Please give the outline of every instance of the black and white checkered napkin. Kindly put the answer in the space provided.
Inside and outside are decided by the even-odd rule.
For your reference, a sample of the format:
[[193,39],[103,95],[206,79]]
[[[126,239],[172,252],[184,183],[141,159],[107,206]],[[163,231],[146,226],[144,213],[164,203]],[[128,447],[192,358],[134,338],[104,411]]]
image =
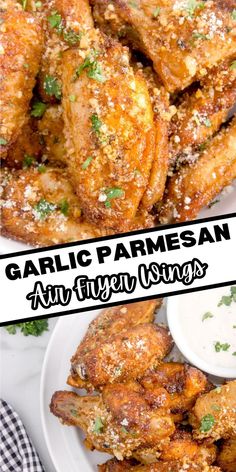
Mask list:
[[23,424],[17,413],[4,401],[0,399],[0,439],[1,437],[0,446],[0,472],[45,472],[37,453],[31,441],[28,436]]

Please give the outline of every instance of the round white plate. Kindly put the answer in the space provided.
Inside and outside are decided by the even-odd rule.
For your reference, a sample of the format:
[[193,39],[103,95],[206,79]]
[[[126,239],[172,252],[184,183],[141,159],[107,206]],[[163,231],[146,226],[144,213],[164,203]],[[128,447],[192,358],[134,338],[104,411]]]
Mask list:
[[[63,316],[57,323],[49,342],[46,352],[43,365],[41,377],[40,395],[41,415],[44,433],[48,449],[57,472],[93,472],[97,471],[97,465],[106,462],[109,456],[102,453],[88,451],[83,444],[83,435],[78,428],[62,425],[57,418],[50,413],[49,406],[52,395],[57,390],[73,390],[65,383],[70,369],[70,359],[86,332],[89,324],[92,319],[98,315],[99,310],[80,314]],[[165,303],[163,307],[158,311],[157,322],[166,322],[166,314]],[[169,356],[180,362],[184,360],[180,353],[175,347]]]
[[[221,194],[215,199],[216,203],[211,206],[210,208],[206,208],[199,213],[199,218],[205,218],[213,216],[218,216],[222,215],[236,212],[236,181],[233,182],[235,183],[225,188]],[[4,237],[0,236],[0,253],[8,253],[20,251],[30,249],[30,246],[23,243],[18,242],[8,239]]]

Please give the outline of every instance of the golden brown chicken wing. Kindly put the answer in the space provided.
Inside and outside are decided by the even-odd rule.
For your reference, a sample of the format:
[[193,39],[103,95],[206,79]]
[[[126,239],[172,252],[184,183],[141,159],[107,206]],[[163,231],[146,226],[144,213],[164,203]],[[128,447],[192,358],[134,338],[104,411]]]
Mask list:
[[224,472],[235,472],[236,470],[236,438],[231,438],[226,440],[222,443],[220,448],[220,452],[217,457],[217,464],[221,467]]
[[190,417],[190,421],[194,428],[194,434],[197,439],[208,438],[215,441],[221,438],[225,438],[236,437],[236,379],[203,395],[198,398],[192,410]]
[[148,183],[151,168],[156,151],[155,145],[157,135],[152,106],[146,83],[140,72],[135,73],[129,64],[129,57],[128,50],[112,39],[104,36],[97,30],[93,30],[83,37],[83,48],[68,51],[64,54],[63,65],[63,102],[68,164],[74,185],[78,192],[83,210],[89,220],[120,231],[127,229],[130,221],[134,218]]
[[27,119],[27,112],[32,95],[32,90],[35,84],[35,78],[38,71],[41,58],[43,43],[43,35],[40,23],[36,17],[22,10],[22,8],[15,3],[15,9],[13,6],[5,11],[1,12],[0,39],[1,46],[0,53],[0,63],[1,79],[0,84],[1,106],[0,131],[0,157],[5,158],[8,151],[16,141],[20,134],[21,130]]
[[19,169],[28,167],[34,163],[36,163],[43,153],[43,147],[36,127],[35,127],[31,117],[28,116],[15,143],[8,151],[7,156],[4,162],[7,167]]
[[161,223],[176,222],[194,219],[202,208],[210,203],[225,186],[230,184],[236,176],[236,118],[234,118],[230,126],[223,130],[215,136],[203,152],[198,160],[194,164],[184,166],[175,174],[171,177],[167,186],[167,192],[159,217]]
[[[222,123],[226,120],[230,111],[234,106],[236,99],[236,68],[233,67],[234,61],[232,57],[219,65],[213,68],[203,80],[194,92],[184,94],[177,112],[172,119],[170,140],[171,154],[172,159],[180,154],[180,162],[191,160],[199,155],[197,151],[196,147],[208,140],[219,128]],[[195,154],[193,151],[194,147],[196,150]]]
[[1,201],[2,217],[2,234],[34,245],[44,246],[52,244],[74,241],[96,237],[105,233],[94,227],[85,221],[81,216],[81,212],[77,197],[74,193],[69,182],[66,172],[61,169],[48,169],[43,165],[39,165],[38,167],[10,173],[6,170],[1,170],[3,192]]
[[82,385],[87,388],[91,387],[98,388],[103,386],[108,383],[115,383],[125,381],[142,377],[147,369],[158,364],[168,353],[172,347],[172,339],[166,327],[146,323],[131,327],[126,331],[112,335],[84,354],[77,354],[72,360],[72,370],[80,379],[86,381]]
[[86,444],[101,451],[112,453],[120,460],[125,457],[130,457],[133,451],[141,447],[155,446],[157,442],[167,439],[173,432],[175,428],[172,420],[169,414],[166,410],[151,409],[142,396],[142,387],[138,384],[133,382],[128,384],[117,384],[104,387],[101,397],[80,397],[73,392],[57,392],[53,395],[50,406],[51,412],[60,418],[62,422],[78,426],[82,428],[87,435]]
[[183,89],[196,79],[198,79],[207,74],[208,69],[236,52],[235,22],[233,18],[234,2],[218,0],[206,2],[181,0],[177,2],[173,0],[163,0],[157,1],[138,0],[130,2],[129,0],[91,0],[94,5],[94,16],[100,27],[106,31],[116,33],[121,38],[128,39],[135,48],[143,51],[153,62],[154,67],[169,91],[173,91]]
[[201,464],[205,463],[211,465],[215,461],[217,448],[214,444],[209,445],[206,441],[201,443],[194,440],[190,432],[183,430],[177,429],[174,433],[170,440],[170,444],[164,445],[160,453],[160,460],[165,462],[176,461],[180,461],[184,459],[195,464]]
[[44,156],[49,162],[55,164],[65,165],[65,147],[64,130],[63,132],[64,124],[62,114],[62,109],[61,105],[54,104],[48,107],[45,112],[42,118],[37,121],[37,125],[40,138],[43,144]]
[[185,461],[174,461],[166,462],[158,461],[154,463],[146,465],[135,465],[135,463],[131,461],[117,461],[116,459],[112,459],[105,464],[98,466],[99,472],[162,472],[221,472],[221,469],[219,467],[211,466],[204,464],[195,464],[191,462]]

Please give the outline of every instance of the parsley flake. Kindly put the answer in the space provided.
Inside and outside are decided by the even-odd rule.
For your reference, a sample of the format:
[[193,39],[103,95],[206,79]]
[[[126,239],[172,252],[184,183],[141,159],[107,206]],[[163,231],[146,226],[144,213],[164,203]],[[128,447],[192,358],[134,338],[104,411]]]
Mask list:
[[46,166],[44,164],[40,164],[38,167],[38,171],[41,173],[45,173],[46,171]]
[[229,294],[229,296],[222,296],[222,297],[217,306],[219,307],[223,305],[228,306],[230,306],[232,302],[232,298]]
[[83,71],[86,70],[87,72],[87,76],[92,79],[102,83],[106,81],[106,79],[103,75],[101,66],[97,60],[96,59],[98,52],[96,51],[92,51],[90,55],[86,57],[84,61],[75,71],[76,77],[80,77]]
[[35,158],[33,156],[26,154],[25,153],[23,160],[23,166],[22,164],[23,169],[25,169],[31,167],[31,165],[35,163]]
[[205,3],[203,2],[199,2],[196,0],[188,0],[183,8],[186,12],[187,12],[188,16],[193,17],[197,9],[201,9],[205,8]]
[[211,407],[212,410],[216,411],[220,411],[221,409],[219,405],[213,404]]
[[69,98],[70,102],[72,102],[72,103],[76,101],[76,95],[70,95]]
[[97,417],[95,420],[93,432],[97,434],[100,434],[102,431],[104,427],[103,423],[100,417]]
[[63,37],[64,41],[68,43],[70,45],[76,45],[80,40],[82,35],[81,33],[77,33],[73,30],[72,29],[68,29],[63,31]]
[[202,320],[202,322],[207,319],[209,318],[213,318],[214,316],[211,312],[207,312],[203,315]]
[[207,414],[201,419],[200,428],[200,432],[204,432],[203,433],[207,432],[211,430],[215,422],[214,416],[211,414]]
[[156,7],[153,11],[153,13],[152,14],[154,18],[157,18],[159,16],[161,8],[160,7]]
[[4,146],[8,144],[6,143],[8,143],[6,139],[2,138],[0,138],[0,146]]
[[47,75],[45,78],[44,83],[44,89],[49,96],[55,96],[56,99],[61,99],[62,92],[61,90],[61,86],[56,78],[52,76]]
[[78,417],[78,413],[76,409],[70,409],[70,412],[73,416]]
[[228,351],[229,347],[230,349],[230,344],[226,343],[221,344],[218,340],[214,345],[216,353],[217,352],[224,351],[224,352]]
[[197,39],[208,40],[208,36],[204,34],[198,32],[194,32],[192,35],[193,39]]
[[34,207],[35,214],[38,219],[42,220],[46,219],[48,215],[54,211],[57,207],[56,205],[49,202],[42,198]]
[[8,331],[9,334],[16,334],[18,327],[22,333],[26,336],[32,335],[37,337],[41,335],[44,331],[48,331],[48,321],[47,319],[43,319],[41,320],[35,320],[30,322],[20,323],[12,325],[8,325],[4,328]]
[[23,10],[26,10],[27,6],[27,1],[29,0],[21,0],[21,2]]
[[120,198],[124,195],[124,191],[121,189],[117,187],[113,187],[115,188],[109,188],[105,190],[105,195],[106,193],[107,198],[105,202],[105,206],[108,208],[112,207],[111,206],[111,200],[116,198]]
[[232,70],[236,69],[236,60],[235,60],[231,63],[230,68]]
[[83,171],[84,170],[87,169],[88,165],[89,166],[93,159],[93,156],[89,156],[83,163],[81,167]]
[[99,135],[101,126],[102,126],[102,122],[99,119],[97,114],[92,114],[91,118],[92,126],[93,131],[98,135]]
[[47,108],[47,105],[42,102],[38,101],[37,101],[33,103],[31,112],[31,116],[38,118],[41,118],[44,114]]
[[234,9],[231,13],[231,15],[232,19],[236,21],[236,9]]
[[55,11],[48,17],[48,21],[51,27],[52,28],[56,29],[59,33],[61,33],[63,29],[62,18],[60,14],[56,11]]
[[203,122],[206,127],[209,128],[213,125],[212,124],[209,118],[205,118]]
[[62,200],[61,201],[58,206],[61,212],[64,216],[68,216],[69,206],[68,200],[64,199]]
[[37,1],[36,3],[35,1],[35,5],[36,9],[40,9],[42,6],[42,2],[41,1]]
[[234,356],[236,356],[236,351],[231,354]]

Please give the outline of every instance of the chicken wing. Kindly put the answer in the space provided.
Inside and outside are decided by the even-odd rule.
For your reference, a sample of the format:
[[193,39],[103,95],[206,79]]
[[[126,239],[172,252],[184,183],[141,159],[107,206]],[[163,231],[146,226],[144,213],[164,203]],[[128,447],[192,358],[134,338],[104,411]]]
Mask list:
[[119,384],[107,386],[104,389],[101,397],[80,397],[73,392],[56,392],[52,398],[50,408],[52,413],[60,418],[63,423],[74,425],[81,427],[86,434],[86,444],[100,451],[111,453],[121,460],[125,457],[130,457],[133,451],[140,447],[149,446],[154,446],[158,442],[167,438],[174,432],[174,424],[168,412],[164,410],[152,409],[143,399],[140,385],[135,383],[128,384]]
[[35,84],[35,78],[38,71],[41,58],[43,43],[43,33],[40,23],[36,17],[24,11],[17,5],[1,12],[0,39],[1,44],[0,57],[0,62],[1,80],[0,84],[1,104],[0,135],[0,156],[6,159],[7,152],[16,141],[20,134],[21,130],[27,119],[27,112],[32,95],[32,90]]
[[63,131],[64,125],[62,114],[62,109],[61,105],[52,105],[47,108],[42,118],[37,121],[37,125],[40,138],[43,142],[44,156],[50,163],[64,165],[65,163],[65,142],[64,135]]
[[221,472],[221,468],[213,466],[209,466],[206,464],[195,464],[191,462],[183,461],[178,461],[164,462],[160,461],[147,465],[136,465],[131,461],[117,461],[116,459],[112,459],[106,463],[98,466],[99,472],[162,472]]
[[[192,162],[194,156],[198,155],[196,147],[208,140],[218,130],[220,126],[227,118],[236,101],[236,68],[233,67],[234,61],[232,57],[211,70],[205,79],[203,79],[196,91],[191,94],[187,93],[183,96],[182,100],[177,112],[172,119],[170,142],[172,160],[180,154],[180,162],[191,160]],[[195,147],[196,153],[192,152]]]
[[226,440],[225,440],[221,446],[219,455],[217,457],[217,464],[221,467],[224,472],[235,472],[236,470],[236,438],[231,438]]
[[177,429],[171,438],[169,445],[164,445],[160,453],[160,460],[165,462],[176,461],[180,461],[184,459],[195,464],[201,464],[205,463],[210,465],[215,462],[217,449],[215,445],[211,444],[209,445],[206,441],[200,443],[193,439],[191,433],[185,430]]
[[208,438],[215,441],[221,438],[225,438],[236,437],[236,379],[203,395],[198,398],[194,406],[190,415],[190,422],[194,428],[194,434],[197,439]]
[[231,0],[227,1],[219,0],[204,2],[197,1],[191,2],[184,0],[177,1],[171,0],[161,0],[157,3],[156,1],[138,0],[130,2],[129,0],[91,0],[94,5],[94,16],[99,26],[109,33],[116,33],[121,38],[128,39],[135,48],[141,50],[152,60],[155,69],[170,92],[183,89],[196,79],[202,78],[206,74],[208,69],[236,52],[235,24],[232,13],[236,4]]
[[[130,328],[140,324],[153,322],[155,310],[159,308],[162,302],[161,299],[134,303],[105,309],[91,322],[84,338],[80,344],[71,360],[72,364],[77,363],[81,357],[101,344],[111,336],[119,333],[120,334],[126,331]],[[82,379],[75,373],[74,374],[72,368],[72,374],[68,379],[68,385],[80,387]]]
[[160,392],[160,387],[166,389],[169,395],[169,407],[176,420],[179,421],[184,413],[191,409],[199,395],[209,390],[211,386],[206,376],[199,370],[186,364],[172,362],[164,363],[152,370],[148,371],[144,377],[140,381],[140,382],[147,392],[150,392],[149,400],[155,405],[159,400]]
[[32,119],[28,116],[15,143],[8,151],[7,156],[4,162],[8,167],[18,169],[24,168],[35,162],[42,156],[43,150],[41,143],[40,137],[33,123]]
[[68,242],[97,237],[106,233],[86,222],[81,216],[81,212],[77,197],[74,193],[69,182],[66,172],[61,169],[47,169],[43,164],[37,167],[10,173],[7,170],[1,169],[3,194],[1,202],[2,216],[2,234],[34,245],[44,246],[52,244]]
[[184,166],[175,174],[171,177],[167,186],[167,192],[160,212],[159,219],[161,223],[174,222],[179,222],[194,219],[202,208],[210,203],[217,194],[227,185],[229,185],[236,176],[236,118],[234,118],[231,125],[216,135],[202,153],[199,159],[193,164]]

